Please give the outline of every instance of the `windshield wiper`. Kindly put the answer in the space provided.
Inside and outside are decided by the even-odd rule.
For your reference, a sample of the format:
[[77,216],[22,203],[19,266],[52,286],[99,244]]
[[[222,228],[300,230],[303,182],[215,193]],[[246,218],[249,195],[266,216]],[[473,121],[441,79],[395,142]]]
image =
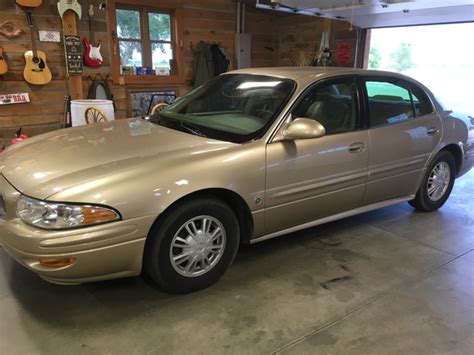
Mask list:
[[198,136],[206,138],[206,137],[199,128],[199,127],[190,123],[182,121],[180,121],[180,126],[185,129],[189,132],[197,136]]
[[[185,122],[179,119],[163,115],[162,113],[158,113],[153,116],[150,119],[151,122],[154,123],[161,125],[166,121],[170,123],[175,126],[178,125],[180,128],[185,130],[194,135],[206,138],[207,137],[201,130],[198,126],[191,123]],[[169,125],[164,124],[167,126]]]

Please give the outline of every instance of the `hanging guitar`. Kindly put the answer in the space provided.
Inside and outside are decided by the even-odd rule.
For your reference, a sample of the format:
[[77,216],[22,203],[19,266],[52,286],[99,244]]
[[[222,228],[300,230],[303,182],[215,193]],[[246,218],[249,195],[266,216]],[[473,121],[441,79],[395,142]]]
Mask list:
[[78,0],[59,0],[57,4],[58,12],[63,20],[63,16],[66,11],[71,10],[75,12],[80,20],[82,16],[82,9],[81,5],[76,1]]
[[42,3],[43,0],[16,0],[16,3],[21,6],[30,8],[35,7],[39,7]]
[[29,83],[35,85],[43,85],[48,83],[52,80],[52,75],[50,70],[47,65],[46,60],[46,56],[44,52],[36,49],[35,34],[36,30],[33,22],[32,13],[29,9],[25,11],[26,14],[28,25],[30,28],[30,33],[32,46],[32,50],[26,51],[24,54],[25,62],[26,62],[23,74],[24,79]]
[[88,10],[89,22],[90,42],[88,38],[84,37],[83,41],[85,49],[84,60],[84,64],[87,66],[97,68],[103,65],[103,58],[100,52],[101,46],[100,40],[97,44],[97,46],[94,45],[93,19],[94,13],[94,7],[91,3]]
[[3,55],[3,50],[1,46],[0,48],[0,75],[3,75],[7,73],[8,71],[8,66],[6,61]]

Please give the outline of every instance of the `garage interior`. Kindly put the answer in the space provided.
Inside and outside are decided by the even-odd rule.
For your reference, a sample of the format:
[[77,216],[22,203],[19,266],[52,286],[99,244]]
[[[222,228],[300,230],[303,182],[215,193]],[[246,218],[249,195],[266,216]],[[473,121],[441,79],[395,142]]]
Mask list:
[[[180,296],[165,294],[144,278],[138,277],[71,286],[61,286],[48,283],[18,264],[0,246],[0,354],[90,353],[95,354],[255,354],[268,353],[321,354],[473,354],[474,347],[474,170],[457,181],[448,202],[438,211],[431,214],[416,212],[405,203],[337,221],[252,245],[242,245],[234,263],[218,284],[200,292]],[[228,0],[183,0],[154,2],[150,0],[80,0],[82,15],[81,20],[70,10],[60,17],[56,0],[43,0],[41,5],[33,9],[34,27],[29,27],[23,9],[10,0],[0,0],[0,55],[8,65],[8,71],[0,77],[0,96],[4,102],[0,107],[0,138],[4,147],[21,134],[31,137],[70,125],[70,101],[91,98],[91,85],[94,80],[106,81],[110,93],[92,93],[98,98],[113,98],[115,120],[147,114],[154,103],[168,103],[192,90],[202,78],[197,75],[195,63],[199,45],[218,45],[226,54],[230,69],[245,68],[314,65],[325,46],[331,53],[329,66],[367,68],[371,67],[371,37],[383,29],[433,25],[474,27],[474,4],[472,0],[333,0],[242,1]],[[170,39],[159,43],[163,55],[171,47],[171,60],[164,66],[155,67],[135,47],[139,41],[124,37],[117,29],[120,21],[116,11],[145,11],[150,8],[164,9],[172,14]],[[472,88],[474,65],[471,38],[463,38],[465,49],[440,42],[430,58],[440,54],[440,62],[466,74],[448,83],[457,88],[471,88],[471,94],[462,93],[459,105],[474,115]],[[103,63],[98,67],[85,66],[75,75],[72,61],[66,65],[63,39],[66,34],[94,38],[102,44]],[[38,47],[46,53],[53,80],[44,85],[31,85],[23,79],[24,52],[31,47],[31,32]],[[120,63],[121,42],[132,43],[127,64]],[[26,94],[17,105],[12,97]],[[90,5],[95,9],[93,16],[87,16]],[[11,23],[22,29],[15,35]],[[434,46],[436,38],[426,38]],[[416,63],[418,69],[423,70],[423,63]],[[436,72],[427,74],[432,79]]]

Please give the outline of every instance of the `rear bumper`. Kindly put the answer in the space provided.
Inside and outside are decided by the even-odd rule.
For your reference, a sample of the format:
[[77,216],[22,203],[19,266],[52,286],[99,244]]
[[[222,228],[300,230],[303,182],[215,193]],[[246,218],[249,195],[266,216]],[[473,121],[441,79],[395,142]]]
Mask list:
[[[75,284],[137,275],[141,273],[144,248],[147,234],[156,217],[157,216],[149,216],[126,221],[121,221],[97,226],[66,231],[49,231],[37,229],[27,225],[17,219],[5,221],[0,225],[0,242],[8,253],[22,265],[35,272],[48,281],[63,284]],[[38,259],[65,259],[73,258],[75,262],[70,265],[57,268],[43,266]]]
[[467,173],[472,169],[474,165],[474,129],[469,132],[471,140],[473,143],[469,144],[461,145],[460,143],[460,147],[461,149],[463,154],[463,158],[460,171],[459,172],[458,177],[459,177]]

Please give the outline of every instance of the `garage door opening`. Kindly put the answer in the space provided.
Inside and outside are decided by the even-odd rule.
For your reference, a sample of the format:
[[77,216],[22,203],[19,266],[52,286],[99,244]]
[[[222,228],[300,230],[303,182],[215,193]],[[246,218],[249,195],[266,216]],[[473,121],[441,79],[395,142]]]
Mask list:
[[420,26],[372,29],[370,35],[370,48],[367,66],[371,69],[387,70],[402,73],[417,79],[431,89],[436,96],[442,101],[446,108],[474,115],[474,46],[472,46],[472,38],[474,38],[474,23]]

